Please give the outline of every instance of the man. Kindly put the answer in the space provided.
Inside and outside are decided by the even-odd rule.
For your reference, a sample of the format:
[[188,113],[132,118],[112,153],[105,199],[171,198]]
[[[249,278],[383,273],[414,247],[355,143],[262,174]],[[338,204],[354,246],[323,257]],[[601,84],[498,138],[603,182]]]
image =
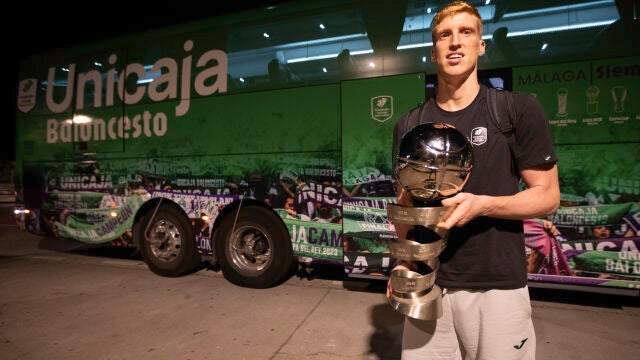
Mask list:
[[[424,104],[422,122],[449,123],[469,139],[473,147],[473,168],[463,191],[442,201],[442,205],[452,209],[437,225],[450,230],[446,247],[440,255],[441,264],[435,281],[443,291],[442,303],[443,315],[438,320],[428,321],[405,317],[402,354],[404,359],[534,359],[536,346],[527,281],[527,273],[522,219],[543,218],[553,213],[559,205],[560,195],[555,153],[548,124],[540,103],[529,94],[513,93],[517,112],[515,136],[522,151],[514,167],[506,138],[496,130],[487,109],[486,88],[478,82],[478,58],[485,53],[485,43],[482,39],[482,21],[476,9],[465,2],[457,1],[446,5],[433,19],[431,60],[436,64],[438,81],[436,95]],[[409,193],[399,186],[397,204],[412,206]],[[408,227],[395,223],[398,238],[406,238]],[[411,269],[411,263],[399,263],[396,268]],[[406,115],[398,120],[397,128],[407,121]],[[527,186],[525,190],[519,191],[519,179]],[[473,138],[479,129],[486,137]]]

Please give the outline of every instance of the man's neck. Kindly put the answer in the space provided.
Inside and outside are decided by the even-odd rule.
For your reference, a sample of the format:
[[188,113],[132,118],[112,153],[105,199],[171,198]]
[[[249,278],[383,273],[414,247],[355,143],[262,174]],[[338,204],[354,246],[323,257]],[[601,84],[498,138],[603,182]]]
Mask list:
[[476,97],[480,90],[480,85],[476,76],[470,76],[461,81],[454,79],[452,81],[444,80],[440,75],[438,78],[438,87],[436,97],[436,102],[439,107],[447,111],[457,111],[465,108],[471,104]]

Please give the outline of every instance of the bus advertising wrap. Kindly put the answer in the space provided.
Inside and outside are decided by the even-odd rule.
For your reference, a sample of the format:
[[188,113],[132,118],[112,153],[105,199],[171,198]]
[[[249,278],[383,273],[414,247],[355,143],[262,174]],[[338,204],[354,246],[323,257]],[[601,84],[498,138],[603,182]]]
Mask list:
[[[274,88],[227,94],[228,57],[223,50],[200,48],[196,40],[183,41],[183,58],[158,57],[148,71],[136,61],[124,64],[115,53],[105,59],[110,66],[100,71],[80,69],[79,63],[66,64],[66,73],[52,65],[30,74],[21,81],[18,96],[18,176],[30,185],[24,187],[25,200],[35,211],[20,223],[29,231],[49,233],[86,244],[132,245],[134,222],[147,201],[160,200],[176,205],[192,224],[198,255],[213,256],[222,217],[237,214],[224,208],[236,209],[248,200],[265,208],[289,234],[292,253],[300,260],[342,264],[347,274],[357,276],[387,277],[393,262],[389,250],[389,240],[395,238],[395,230],[387,218],[386,206],[395,201],[395,181],[392,171],[391,146],[396,119],[425,100],[425,73],[377,77],[288,88]],[[524,220],[525,245],[530,282],[640,289],[640,150],[640,107],[631,98],[640,92],[638,57],[513,68],[513,90],[534,93],[546,110],[556,147],[562,196],[560,208],[548,218]],[[85,93],[91,82],[95,97],[91,101]],[[36,189],[42,191],[43,197],[29,196]]]

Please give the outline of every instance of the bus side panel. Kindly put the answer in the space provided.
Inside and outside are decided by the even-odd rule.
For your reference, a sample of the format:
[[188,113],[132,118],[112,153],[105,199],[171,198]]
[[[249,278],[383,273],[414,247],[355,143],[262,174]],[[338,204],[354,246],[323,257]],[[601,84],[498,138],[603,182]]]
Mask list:
[[[222,207],[242,195],[258,199],[273,207],[285,220],[293,238],[308,245],[298,247],[300,255],[309,256],[322,255],[335,261],[342,259],[341,226],[336,223],[322,224],[314,222],[312,227],[303,225],[316,218],[316,209],[326,205],[336,219],[341,218],[341,197],[339,91],[338,84],[196,99],[184,116],[175,116],[176,102],[130,105],[123,114],[121,108],[101,109],[84,113],[91,116],[89,146],[96,151],[111,142],[125,141],[125,153],[109,151],[74,155],[72,143],[60,140],[53,143],[46,143],[46,125],[41,121],[22,131],[27,141],[41,146],[26,156],[41,171],[44,187],[43,192],[51,193],[44,202],[47,231],[54,232],[55,221],[64,222],[62,214],[72,213],[79,209],[99,208],[124,203],[131,194],[145,191],[175,200],[193,220],[207,214],[212,223]],[[288,198],[293,199],[298,212],[294,218],[289,218],[285,208]],[[111,129],[107,126],[105,136],[99,136],[107,119],[113,119]],[[95,194],[95,200],[88,201],[88,194]],[[61,118],[56,120],[60,124],[65,123]],[[77,239],[88,242],[92,239]]]
[[[138,159],[136,164],[113,161],[114,171],[123,174],[129,171],[144,188],[154,190],[155,195],[169,197],[182,206],[191,219],[207,215],[210,221],[196,236],[206,237],[221,209],[232,200],[242,195],[262,201],[281,216],[291,235],[294,253],[300,257],[329,260],[338,263],[342,258],[341,198],[339,85],[323,85],[318,86],[192,99],[188,112],[181,116],[174,115],[179,102],[137,105],[128,109],[129,119],[139,119],[140,132],[136,133],[135,120],[125,146],[127,155]],[[207,253],[206,241],[200,241],[203,251]],[[149,118],[149,125],[145,125],[144,120]]]
[[344,202],[345,271],[351,276],[375,276],[387,274],[392,261],[389,254],[388,243],[389,238],[395,237],[395,231],[387,219],[386,204],[395,201],[394,181],[392,175],[392,137],[396,119],[425,100],[425,75],[420,73],[361,80],[346,81],[342,83],[343,155],[345,197]]
[[640,87],[638,81],[640,57],[630,57],[514,68],[513,89],[534,94],[544,107],[554,139],[559,160],[558,169],[561,188],[561,206],[551,217],[528,224],[544,224],[544,229],[532,226],[530,232],[525,222],[526,243],[529,262],[529,277],[531,286],[549,286],[544,283],[593,287],[604,289],[640,289],[640,239],[638,235],[640,230],[640,148],[637,143],[640,139],[639,105],[630,98],[631,94],[638,94]]
[[179,101],[141,104],[127,108],[128,119],[134,119],[125,145],[128,156],[190,156],[236,154],[281,153],[320,151],[336,151],[340,146],[339,85],[325,85],[308,87],[192,99],[188,110],[184,115],[176,116],[176,109],[179,105]]

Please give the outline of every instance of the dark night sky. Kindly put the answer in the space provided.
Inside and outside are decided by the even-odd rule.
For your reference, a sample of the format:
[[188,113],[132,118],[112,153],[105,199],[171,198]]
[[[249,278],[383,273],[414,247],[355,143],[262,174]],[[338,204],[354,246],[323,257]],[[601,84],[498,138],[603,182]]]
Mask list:
[[[26,1],[17,5],[17,10],[10,12],[16,15],[11,28],[4,24],[5,41],[10,47],[4,49],[5,59],[13,69],[11,81],[5,81],[6,124],[2,127],[0,145],[0,160],[15,160],[15,101],[18,76],[19,62],[27,56],[48,50],[81,44],[89,41],[113,37],[159,27],[193,21],[236,11],[251,9],[290,1],[276,0],[250,1],[214,1],[208,2],[187,0],[177,1],[157,1],[145,2],[138,5],[131,1],[114,0],[85,9],[77,5],[65,5],[59,2],[50,2],[43,5]],[[86,29],[100,29],[88,31]]]

